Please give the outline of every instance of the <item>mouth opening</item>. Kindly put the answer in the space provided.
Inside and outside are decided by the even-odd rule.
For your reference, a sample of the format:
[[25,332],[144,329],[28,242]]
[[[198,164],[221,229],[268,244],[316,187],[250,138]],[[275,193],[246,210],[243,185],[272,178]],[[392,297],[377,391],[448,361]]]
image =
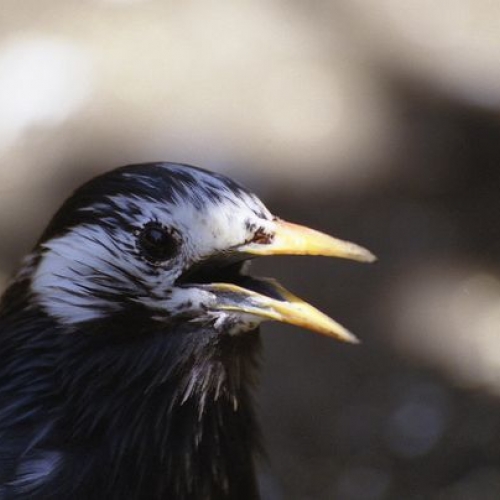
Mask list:
[[181,286],[188,286],[218,283],[224,283],[233,284],[265,296],[281,301],[286,301],[287,299],[279,293],[279,290],[272,286],[268,280],[256,278],[245,273],[251,263],[247,260],[232,261],[228,259],[212,259],[194,265],[177,279],[177,284]]
[[[339,324],[284,288],[276,280],[263,278],[255,278],[246,274],[248,260],[235,260],[229,256],[215,258],[209,259],[192,266],[178,278],[177,283],[178,287],[195,288],[209,291],[214,299],[209,309],[219,314],[222,312],[232,319],[239,318],[237,331],[233,330],[233,334],[253,330],[262,321],[269,320],[292,324],[346,342],[356,343],[357,339],[352,334]],[[249,323],[249,317],[253,318]]]

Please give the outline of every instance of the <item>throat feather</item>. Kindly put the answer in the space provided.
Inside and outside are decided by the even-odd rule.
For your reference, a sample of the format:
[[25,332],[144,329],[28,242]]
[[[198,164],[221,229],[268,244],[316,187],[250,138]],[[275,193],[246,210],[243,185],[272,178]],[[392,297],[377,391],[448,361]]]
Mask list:
[[[254,499],[258,497],[255,480],[254,459],[260,452],[260,439],[252,402],[252,389],[255,381],[256,359],[259,349],[259,338],[257,333],[237,337],[216,335],[210,331],[178,331],[158,331],[145,340],[135,337],[126,342],[121,338],[100,347],[101,355],[90,365],[77,355],[86,356],[85,349],[79,349],[71,355],[72,362],[66,380],[66,393],[71,394],[64,427],[74,429],[71,441],[78,447],[92,443],[101,450],[102,460],[97,475],[112,470],[112,482],[116,488],[139,488],[143,493],[154,484],[162,496],[151,493],[151,498],[227,498]],[[129,484],[133,477],[134,485]]]

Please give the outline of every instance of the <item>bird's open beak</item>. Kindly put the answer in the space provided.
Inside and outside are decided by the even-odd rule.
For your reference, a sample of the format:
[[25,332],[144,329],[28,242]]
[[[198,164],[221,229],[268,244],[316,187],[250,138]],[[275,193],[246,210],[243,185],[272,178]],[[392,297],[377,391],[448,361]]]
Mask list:
[[[213,283],[203,286],[217,296],[217,310],[246,314],[263,319],[278,321],[295,325],[347,342],[357,342],[356,337],[338,323],[291,293],[274,280],[242,276],[238,283]],[[273,236],[232,249],[237,254],[252,256],[285,255],[312,255],[343,258],[366,262],[375,261],[375,256],[367,250],[353,243],[340,240],[306,227],[279,220],[275,220],[275,230]]]

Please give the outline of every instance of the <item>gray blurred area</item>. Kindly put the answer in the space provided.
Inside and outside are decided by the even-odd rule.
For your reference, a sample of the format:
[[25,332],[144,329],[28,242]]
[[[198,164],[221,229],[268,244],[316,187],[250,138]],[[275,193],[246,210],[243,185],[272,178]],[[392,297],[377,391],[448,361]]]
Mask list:
[[263,491],[268,500],[495,500],[500,498],[500,64],[500,4],[484,0],[318,0],[250,0],[186,2],[159,0],[1,0],[0,15],[0,275],[4,284],[23,254],[28,251],[59,204],[80,183],[98,173],[123,164],[160,160],[197,164],[233,176],[259,194],[275,214],[363,244],[379,256],[379,262],[370,266],[324,259],[284,258],[254,263],[255,273],[271,275],[357,333],[363,344],[349,347],[287,326],[267,325],[263,330],[262,384],[257,396],[269,457],[262,470]]

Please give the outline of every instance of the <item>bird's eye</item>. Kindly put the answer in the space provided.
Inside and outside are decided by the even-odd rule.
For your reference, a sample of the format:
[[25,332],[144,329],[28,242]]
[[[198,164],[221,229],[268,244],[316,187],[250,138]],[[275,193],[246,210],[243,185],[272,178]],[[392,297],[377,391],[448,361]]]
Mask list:
[[153,222],[146,225],[140,231],[138,235],[138,247],[142,255],[148,260],[154,263],[160,263],[173,257],[178,252],[179,240],[175,232],[165,227],[158,223]]

